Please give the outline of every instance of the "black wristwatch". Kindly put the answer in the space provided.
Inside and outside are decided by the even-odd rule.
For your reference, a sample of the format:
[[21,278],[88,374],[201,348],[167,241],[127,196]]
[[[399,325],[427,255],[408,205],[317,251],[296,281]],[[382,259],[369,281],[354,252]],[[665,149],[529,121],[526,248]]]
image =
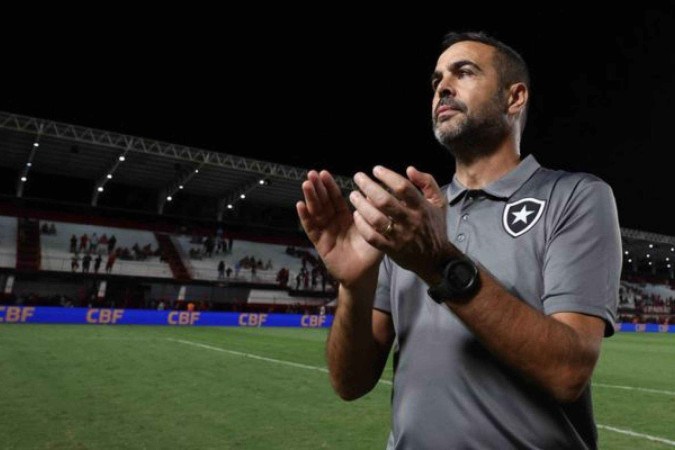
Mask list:
[[480,288],[480,280],[478,268],[474,262],[466,256],[449,260],[445,265],[442,271],[443,278],[439,284],[430,287],[427,292],[430,297],[436,302],[440,304],[447,300],[466,300],[471,298],[477,293]]

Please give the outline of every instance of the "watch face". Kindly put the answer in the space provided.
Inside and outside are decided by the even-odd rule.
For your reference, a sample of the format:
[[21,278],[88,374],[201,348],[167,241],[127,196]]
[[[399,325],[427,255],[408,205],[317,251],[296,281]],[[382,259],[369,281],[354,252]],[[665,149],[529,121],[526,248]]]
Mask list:
[[448,280],[455,289],[461,290],[467,288],[474,280],[476,276],[476,267],[470,262],[462,260],[458,260],[452,267],[448,274]]

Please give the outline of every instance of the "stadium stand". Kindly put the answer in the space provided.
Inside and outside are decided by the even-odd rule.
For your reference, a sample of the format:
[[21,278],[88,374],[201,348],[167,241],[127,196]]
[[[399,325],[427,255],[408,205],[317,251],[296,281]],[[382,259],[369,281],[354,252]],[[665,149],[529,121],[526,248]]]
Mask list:
[[[231,311],[299,310],[334,306],[335,286],[299,227],[294,205],[302,196],[300,185],[307,175],[307,169],[268,162],[22,115],[0,112],[0,285],[5,303],[21,302],[83,306],[91,304],[145,308],[185,308],[186,302],[196,302],[197,308]],[[622,228],[624,254],[621,314],[625,320],[672,321],[675,237]],[[115,258],[109,274],[104,271],[110,251],[100,239],[116,235]],[[335,179],[345,193],[355,188],[352,180],[346,176]],[[89,273],[82,273],[85,253],[91,253]],[[103,299],[97,296],[102,281],[107,281]],[[95,233],[99,243],[92,249],[90,239]],[[72,252],[70,239],[75,234],[77,248]],[[95,270],[96,258],[102,255],[98,275]],[[82,248],[81,237],[87,235],[87,244]]]
[[[88,255],[94,261],[99,254],[103,260],[100,267],[100,272],[104,271],[108,259],[111,253],[117,253],[117,257],[109,273],[119,275],[140,276],[162,278],[172,278],[172,273],[168,263],[160,261],[159,245],[153,233],[149,231],[59,222],[49,222],[54,224],[57,231],[56,235],[42,234],[42,270],[67,272],[80,271],[84,269],[82,260]],[[110,247],[109,243],[114,236],[116,245]],[[90,271],[94,272],[94,262],[90,261]],[[72,264],[74,258],[78,260],[77,269]],[[75,240],[75,246],[71,247],[71,239]]]
[[16,217],[0,216],[0,267],[7,268],[15,268],[16,264],[17,225],[17,221]]

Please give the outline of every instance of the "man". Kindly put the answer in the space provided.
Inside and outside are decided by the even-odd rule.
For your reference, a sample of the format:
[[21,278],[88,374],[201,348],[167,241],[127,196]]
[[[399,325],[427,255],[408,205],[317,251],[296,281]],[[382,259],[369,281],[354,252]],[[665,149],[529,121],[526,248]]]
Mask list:
[[520,159],[520,138],[524,127],[529,93],[529,75],[523,59],[511,48],[482,33],[450,33],[432,77],[432,118],[435,137],[457,160],[453,183],[441,191],[432,176],[409,166],[404,177],[378,165],[372,172],[377,181],[360,172],[353,177],[360,190],[349,194],[355,211],[351,213],[330,173],[311,171],[302,186],[305,200],[296,206],[303,226],[332,276],[340,282],[337,312],[326,344],[331,384],[343,400],[361,398],[377,384],[393,343],[395,373],[392,400],[393,417],[388,449],[449,448],[597,448],[589,384],[603,337],[613,333],[621,265],[620,233],[613,193],[607,184],[592,175],[554,171],[541,167],[532,156]]

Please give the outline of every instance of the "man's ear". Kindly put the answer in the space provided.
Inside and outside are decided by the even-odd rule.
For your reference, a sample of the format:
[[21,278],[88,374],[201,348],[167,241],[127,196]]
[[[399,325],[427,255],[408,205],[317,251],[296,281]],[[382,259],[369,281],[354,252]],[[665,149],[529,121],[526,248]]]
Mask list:
[[529,96],[529,92],[527,87],[524,83],[520,82],[519,83],[515,83],[510,86],[509,91],[507,104],[508,108],[507,112],[511,115],[515,115],[524,109],[527,103]]

